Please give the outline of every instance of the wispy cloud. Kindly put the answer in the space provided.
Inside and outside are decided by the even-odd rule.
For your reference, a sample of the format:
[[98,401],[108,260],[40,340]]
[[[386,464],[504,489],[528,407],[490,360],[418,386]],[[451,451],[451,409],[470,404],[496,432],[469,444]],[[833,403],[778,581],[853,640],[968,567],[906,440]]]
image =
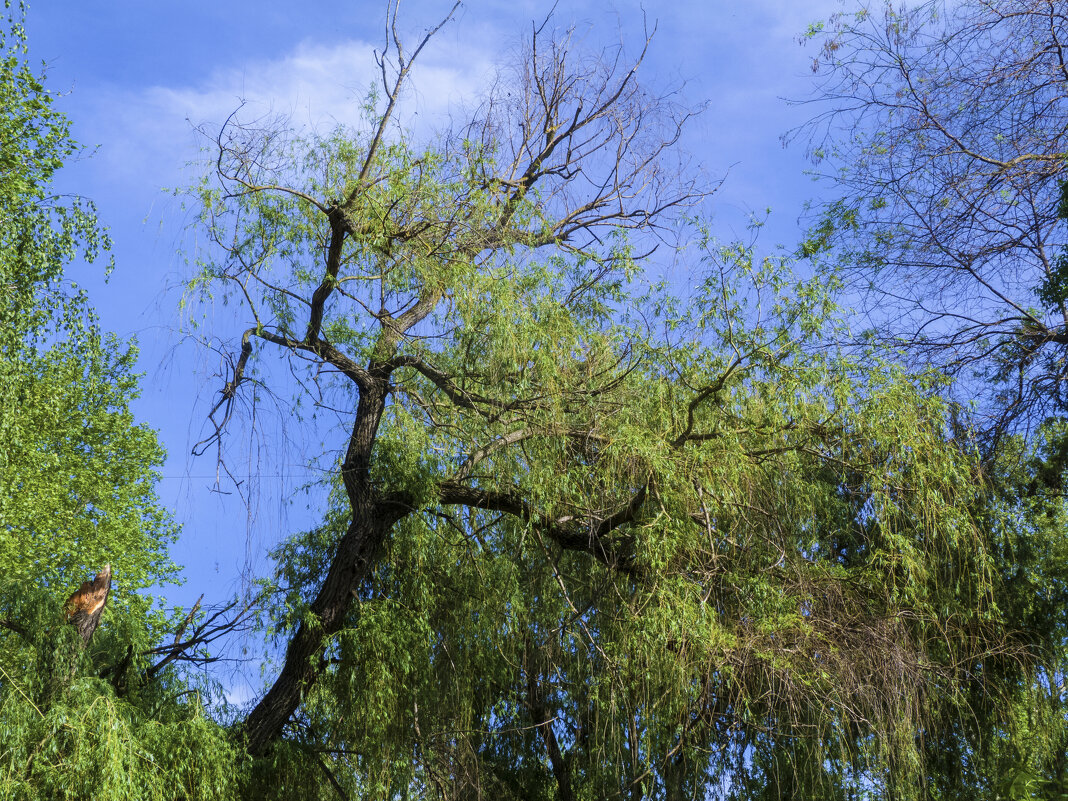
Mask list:
[[[363,124],[362,103],[381,78],[373,57],[383,41],[364,38],[327,43],[306,39],[280,55],[220,65],[195,83],[145,86],[97,86],[73,97],[82,141],[103,143],[89,168],[108,183],[140,189],[181,183],[183,165],[196,160],[207,143],[196,129],[211,133],[240,105],[245,120],[283,115],[293,127],[316,131]],[[717,120],[781,113],[777,97],[792,93],[798,73],[811,58],[792,43],[808,23],[841,8],[839,0],[810,0],[806,3],[754,0],[744,12],[703,7],[687,15],[677,8],[665,16],[644,75],[655,87],[658,73],[681,75],[688,83],[686,94],[694,103],[708,97]],[[493,74],[494,66],[529,31],[530,19],[540,16],[527,0],[515,0],[523,22],[514,17],[465,15],[464,20],[443,30],[419,58],[400,116],[406,126],[424,131],[445,125],[449,115],[478,98]],[[639,4],[626,1],[613,8],[579,4],[575,9],[581,47],[625,40],[632,50],[640,43],[643,17]],[[748,137],[753,124],[731,126],[736,135]],[[722,169],[723,152],[718,150],[709,162]],[[565,28],[569,21],[560,16],[558,23]],[[727,155],[728,164],[739,156]]]
[[[198,129],[212,134],[240,106],[243,119],[284,116],[294,128],[322,132],[340,126],[357,127],[364,123],[362,105],[373,90],[381,94],[381,75],[373,57],[375,46],[361,40],[328,45],[304,42],[282,57],[221,68],[199,85],[146,87],[139,89],[103,88],[92,92],[77,111],[83,140],[102,143],[91,168],[106,173],[109,181],[144,186],[147,179],[156,179],[155,186],[174,183],[183,165],[196,159],[205,142]],[[451,48],[428,51],[415,69],[400,112],[405,124],[432,127],[440,125],[454,108],[480,93],[493,71],[489,56],[467,46],[462,54]]]
[[[205,87],[154,87],[145,92],[145,102],[172,116],[180,114],[195,123],[218,124],[242,102],[254,113],[286,114],[297,125],[318,129],[340,125],[358,126],[362,121],[361,107],[371,91],[381,92],[381,77],[374,60],[374,46],[360,40],[327,46],[304,42],[284,58],[227,69],[214,74]],[[478,92],[489,70],[486,59],[459,58],[439,51],[434,59],[421,62],[413,73],[414,89],[406,98],[406,112],[436,116],[447,112],[451,105]]]

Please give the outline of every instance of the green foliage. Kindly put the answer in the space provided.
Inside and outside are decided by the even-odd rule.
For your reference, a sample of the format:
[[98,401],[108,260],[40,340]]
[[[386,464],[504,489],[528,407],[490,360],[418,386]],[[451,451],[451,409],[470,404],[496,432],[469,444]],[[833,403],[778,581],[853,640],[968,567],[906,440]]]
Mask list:
[[[17,597],[21,623],[53,626],[49,629],[38,629],[33,643],[3,649],[0,665],[0,797],[14,799],[199,799],[236,797],[240,756],[227,732],[207,716],[197,690],[184,688],[171,677],[137,687],[116,680],[115,668],[120,667],[125,654],[145,645],[144,610],[138,618],[140,633],[132,641],[101,635],[89,653],[83,650],[72,628],[56,626],[60,609],[43,594],[4,585],[3,598]],[[127,669],[135,675],[145,666],[139,657]]]
[[[592,107],[620,131],[628,118],[567,92],[601,72],[539,71],[532,81],[468,139],[445,138],[420,148],[382,119],[320,137],[232,125],[221,137],[217,173],[196,188],[203,228],[220,249],[205,256],[188,290],[243,305],[248,317],[239,359],[222,397],[227,402],[276,347],[295,374],[293,408],[329,409],[338,444],[321,463],[333,494],[322,525],[280,546],[270,622],[287,660],[273,700],[294,698],[252,769],[254,791],[267,797],[616,798],[946,798],[988,791],[1024,794],[1051,787],[1060,703],[1035,704],[1037,690],[1060,690],[1064,669],[1039,658],[1038,642],[1059,653],[1053,607],[1026,600],[1042,587],[1057,605],[1058,530],[1017,496],[992,487],[991,467],[959,428],[943,374],[905,369],[893,352],[827,347],[844,330],[835,301],[840,279],[821,265],[843,231],[858,242],[868,214],[892,207],[884,192],[834,205],[800,252],[815,277],[800,281],[789,258],[761,258],[749,246],[717,244],[697,225],[688,252],[692,292],[647,285],[648,263],[635,255],[648,212],[628,206],[646,184],[621,181],[620,161],[603,183],[590,177],[604,160],[649,140],[579,135],[561,145],[553,136]],[[905,225],[888,225],[847,257],[853,268],[877,272],[914,245]],[[1011,574],[1023,521],[1044,531],[1022,578]],[[863,159],[884,159],[892,143],[877,135],[859,145]],[[887,37],[907,35],[907,18],[888,12]],[[606,192],[589,201],[571,181],[577,177]]]
[[1063,421],[1049,420],[1028,440],[1018,436],[1005,441],[990,466],[991,494],[986,523],[992,533],[998,586],[997,601],[1008,625],[1026,637],[1028,658],[994,663],[1003,697],[995,701],[981,696],[971,700],[972,720],[958,722],[952,729],[956,742],[936,748],[948,767],[935,775],[944,798],[981,785],[986,777],[996,777],[995,792],[1011,798],[1061,799],[1068,780],[1068,696],[1064,691],[1068,671],[1068,618],[1064,615],[1068,605],[1068,513],[1062,488],[1065,473],[1066,431]]
[[50,180],[65,158],[77,152],[66,119],[52,108],[52,98],[20,56],[22,41],[17,28],[0,58],[0,167],[3,171],[0,211],[0,406],[0,565],[7,576],[52,587],[57,595],[65,595],[108,560],[114,562],[118,580],[130,593],[174,574],[164,550],[175,528],[156,503],[153,484],[163,454],[152,432],[134,423],[128,405],[137,393],[133,348],[101,334],[83,291],[64,285],[63,265],[79,253],[89,260],[110,245],[88,202],[69,203],[50,194]]
[[[63,278],[64,265],[79,254],[90,261],[110,245],[89,202],[60,199],[52,193],[51,180],[64,161],[80,149],[69,137],[67,120],[52,107],[52,97],[24,61],[25,41],[18,21],[4,39],[0,63],[0,485],[0,799],[208,799],[236,797],[242,759],[226,732],[206,713],[200,690],[169,669],[150,677],[147,650],[157,645],[166,621],[143,589],[174,578],[176,569],[165,552],[177,529],[156,498],[154,485],[164,454],[152,431],[134,420],[129,407],[138,392],[134,346],[101,333],[85,294]],[[102,624],[87,648],[63,617],[62,600],[108,561],[116,578]]]
[[863,306],[867,339],[920,364],[938,365],[955,379],[939,391],[956,399],[951,429],[958,446],[980,452],[982,472],[973,504],[996,623],[1007,636],[1006,647],[968,669],[972,678],[950,702],[942,692],[924,702],[931,718],[920,734],[927,795],[936,798],[1063,798],[1066,785],[1066,617],[1063,477],[1068,444],[1064,439],[1065,300],[1068,295],[1068,261],[1064,256],[1066,201],[1062,132],[1065,110],[1054,42],[1063,36],[1061,22],[1051,25],[1048,4],[1027,2],[932,2],[903,5],[880,1],[863,15],[837,14],[815,36],[823,50],[815,63],[826,108],[810,128],[840,194],[823,207],[803,251],[837,263]]
[[63,597],[106,562],[113,562],[122,590],[118,595],[120,605],[137,590],[173,576],[174,568],[166,556],[166,546],[176,533],[172,522],[156,501],[154,483],[164,456],[152,430],[135,423],[128,406],[138,392],[136,375],[132,373],[135,351],[92,330],[76,341],[60,341],[43,350],[21,348],[4,390],[13,396],[13,404],[0,412],[5,427],[0,471],[0,565],[8,577],[52,588]]
[[[419,510],[395,527],[386,554],[343,629],[324,649],[324,671],[303,704],[293,743],[271,757],[280,776],[319,774],[308,750],[330,754],[329,770],[352,796],[483,792],[511,798],[556,794],[535,711],[542,704],[564,748],[576,798],[628,796],[636,785],[654,797],[711,793],[710,787],[818,788],[922,777],[925,756],[913,733],[932,719],[931,697],[963,712],[968,675],[989,648],[1013,648],[1001,640],[988,550],[975,515],[978,465],[944,436],[948,416],[935,375],[910,375],[892,363],[851,359],[818,346],[834,322],[831,275],[798,282],[785,260],[758,260],[750,249],[704,241],[702,279],[692,297],[679,300],[662,288],[641,291],[624,241],[601,263],[588,257],[518,258],[418,278],[441,281],[450,303],[434,327],[449,335],[410,339],[405,347],[448,375],[464,376],[463,391],[518,408],[487,418],[455,405],[429,380],[412,372],[397,376],[375,447],[372,475],[384,491],[397,491]],[[350,519],[339,484],[325,525],[279,548],[277,626],[283,640],[303,617]],[[615,541],[630,567],[621,571],[560,547],[543,533],[539,520],[598,518],[626,503],[643,484],[654,488],[651,499]],[[438,481],[468,470],[485,492],[520,492],[539,513],[532,521],[435,503]],[[374,339],[350,328],[339,310],[333,336],[370,355]],[[282,224],[257,239],[290,236]],[[517,398],[540,399],[520,410]]]

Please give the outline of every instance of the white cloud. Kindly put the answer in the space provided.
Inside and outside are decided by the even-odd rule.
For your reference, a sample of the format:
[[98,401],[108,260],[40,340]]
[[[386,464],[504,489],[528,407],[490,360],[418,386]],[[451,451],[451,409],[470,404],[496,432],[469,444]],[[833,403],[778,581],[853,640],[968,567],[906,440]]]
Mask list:
[[[362,121],[361,104],[373,86],[381,95],[381,77],[374,60],[374,45],[361,41],[350,41],[329,46],[303,42],[292,53],[278,60],[257,62],[216,72],[204,87],[153,87],[145,93],[145,102],[171,116],[181,115],[192,122],[219,125],[243,100],[250,114],[267,113],[287,115],[297,125],[317,129],[339,125],[358,126]],[[416,92],[406,97],[408,110],[431,116],[441,115],[459,100],[477,93],[488,70],[484,60],[455,57],[459,54],[441,54],[431,61],[418,63],[412,74]]]
[[[329,45],[303,42],[286,56],[218,69],[198,86],[154,86],[134,91],[104,88],[83,99],[91,108],[77,110],[84,142],[103,142],[90,169],[105,172],[107,180],[138,187],[172,185],[181,181],[181,166],[198,159],[199,150],[208,143],[196,131],[197,127],[211,135],[240,106],[242,120],[284,116],[295,129],[325,132],[339,125],[357,127],[364,123],[361,106],[373,86],[381,96],[381,75],[374,60],[374,46],[361,40]],[[451,109],[479,94],[493,70],[488,56],[466,47],[461,55],[456,45],[446,50],[440,47],[425,53],[413,70],[411,82],[398,113],[404,124],[429,131],[444,124]]]
[[[281,56],[221,66],[197,83],[131,89],[101,88],[76,98],[79,107],[74,113],[83,141],[104,143],[89,169],[108,182],[138,192],[188,181],[181,167],[206,155],[199,151],[210,144],[194,130],[200,125],[209,135],[243,103],[243,120],[284,115],[294,127],[323,132],[337,125],[358,126],[363,123],[361,105],[369,90],[381,81],[372,53],[383,43],[363,38],[328,44],[305,40]],[[713,115],[764,113],[780,105],[775,97],[792,93],[790,83],[810,57],[793,43],[808,23],[841,8],[840,0],[810,0],[800,3],[777,0],[754,0],[746,12],[705,10],[689,15],[679,8],[667,13],[651,54],[658,64],[649,64],[645,77],[655,85],[655,68],[691,78],[687,93],[694,102],[713,97]],[[523,8],[522,19],[471,15],[435,36],[415,66],[399,117],[406,127],[424,133],[448,123],[448,115],[479,96],[493,73],[494,63],[528,31],[533,10]],[[581,21],[583,10],[594,15],[579,23],[585,47],[616,40],[621,36],[634,48],[640,41],[641,12],[637,4],[627,0],[614,9],[580,5],[573,10]],[[746,80],[721,81],[722,62],[715,59],[725,51],[734,51],[732,62],[752,65]]]

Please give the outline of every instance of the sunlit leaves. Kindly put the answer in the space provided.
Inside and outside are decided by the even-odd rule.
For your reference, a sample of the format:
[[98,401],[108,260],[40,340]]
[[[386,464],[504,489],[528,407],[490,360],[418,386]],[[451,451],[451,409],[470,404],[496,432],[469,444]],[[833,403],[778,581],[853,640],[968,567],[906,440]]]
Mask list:
[[[55,171],[80,148],[68,136],[68,121],[52,108],[52,97],[24,61],[20,26],[4,42],[0,71],[0,494],[0,768],[0,797],[16,799],[116,799],[225,798],[235,794],[240,762],[235,745],[206,713],[204,699],[195,684],[182,685],[169,670],[146,682],[146,650],[157,644],[166,620],[142,590],[176,576],[166,550],[177,529],[158,501],[154,487],[164,455],[153,431],[135,421],[129,406],[139,393],[135,347],[102,333],[84,292],[64,278],[64,266],[78,256],[91,261],[111,245],[89,202],[55,197],[51,183]],[[115,577],[103,623],[87,647],[65,622],[61,603],[86,577],[111,562]]]

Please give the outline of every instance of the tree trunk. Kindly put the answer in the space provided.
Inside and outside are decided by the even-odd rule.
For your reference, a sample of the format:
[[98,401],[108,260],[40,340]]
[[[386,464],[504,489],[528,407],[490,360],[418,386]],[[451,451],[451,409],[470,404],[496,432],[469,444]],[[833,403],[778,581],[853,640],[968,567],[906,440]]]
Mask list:
[[383,544],[392,526],[409,511],[408,507],[382,501],[370,481],[370,458],[388,392],[388,371],[372,364],[367,374],[374,378],[362,387],[346,455],[341,471],[352,511],[351,521],[332,558],[326,578],[289,644],[280,674],[270,689],[253,709],[243,723],[247,752],[253,757],[262,755],[282,735],[283,729],[316,679],[321,666],[320,652],[325,641],[342,629],[354,597],[380,556]]
[[297,709],[306,691],[314,682],[320,669],[319,654],[325,641],[342,629],[356,592],[379,558],[385,538],[398,518],[396,513],[390,515],[371,502],[356,512],[335,554],[326,578],[318,594],[310,606],[308,616],[299,625],[287,649],[282,669],[274,684],[246,718],[243,727],[247,739],[246,750],[252,756],[262,755],[275,740],[280,738],[285,725]]

